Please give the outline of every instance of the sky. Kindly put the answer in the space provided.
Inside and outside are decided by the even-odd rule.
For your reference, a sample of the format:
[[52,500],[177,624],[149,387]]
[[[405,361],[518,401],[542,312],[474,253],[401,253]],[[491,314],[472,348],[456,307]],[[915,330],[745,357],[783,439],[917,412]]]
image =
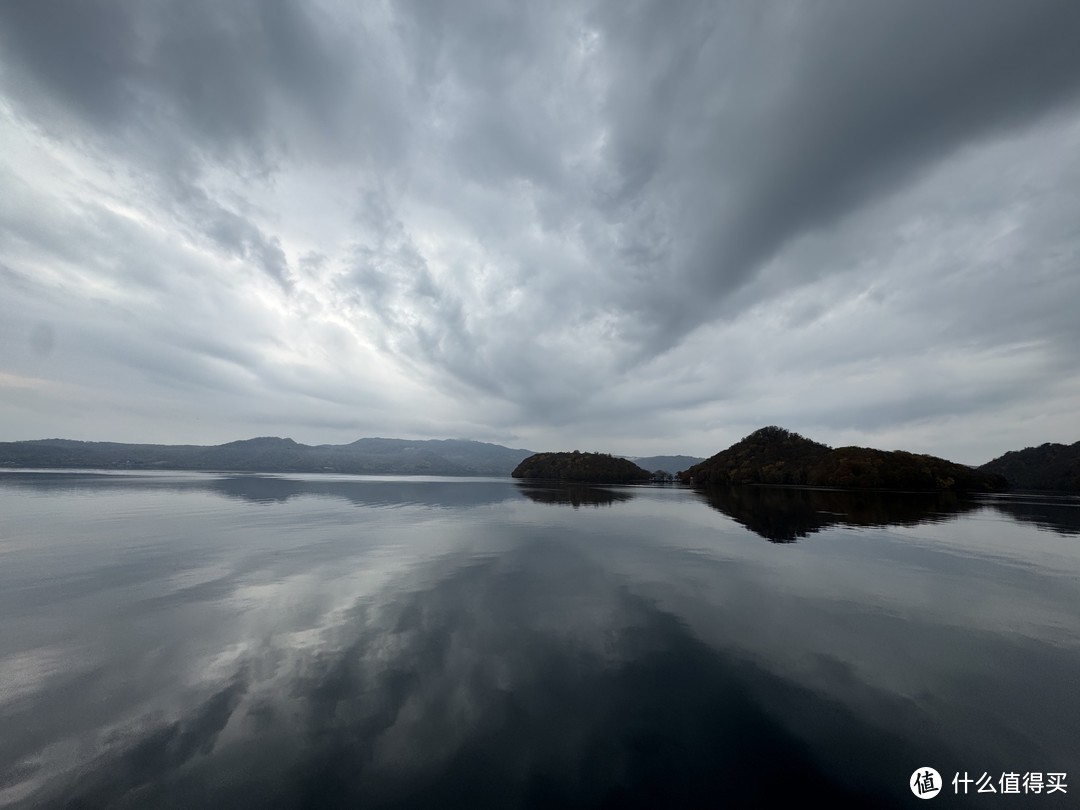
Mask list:
[[43,438],[206,444],[272,434],[315,445],[366,437],[469,438],[531,449],[711,455],[763,425],[776,424],[826,443],[912,450],[978,465],[1012,448],[1080,440],[1080,4],[1073,0],[612,2],[292,2],[288,0],[54,0],[0,3],[0,441]]

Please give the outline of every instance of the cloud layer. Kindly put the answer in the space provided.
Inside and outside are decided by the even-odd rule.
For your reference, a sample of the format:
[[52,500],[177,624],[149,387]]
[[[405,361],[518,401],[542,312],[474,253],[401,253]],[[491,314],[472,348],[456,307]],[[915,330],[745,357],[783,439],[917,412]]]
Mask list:
[[1072,440],[1080,390],[1076,370],[1080,188],[1080,7],[1066,0],[879,3],[553,3],[531,10],[512,3],[403,3],[358,10],[345,3],[73,2],[0,6],[0,413],[11,439],[49,436],[206,442],[272,432],[309,442],[347,440],[362,435],[461,436],[535,447],[710,454],[762,424],[777,423],[827,441],[931,451],[976,463],[1024,444]]

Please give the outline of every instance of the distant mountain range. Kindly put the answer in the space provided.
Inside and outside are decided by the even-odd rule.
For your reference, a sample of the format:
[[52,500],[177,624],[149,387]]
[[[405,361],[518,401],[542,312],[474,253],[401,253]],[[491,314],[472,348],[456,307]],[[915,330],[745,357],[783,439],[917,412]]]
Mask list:
[[[113,443],[53,439],[0,443],[0,467],[127,469],[132,470],[153,469],[256,472],[331,472],[353,474],[407,474],[469,476],[509,476],[516,466],[535,451],[470,440],[409,440],[389,438],[366,438],[344,445],[305,445],[288,438],[260,437],[211,446]],[[687,456],[656,456],[631,459],[650,472],[660,469],[675,472],[703,459]]]
[[650,472],[663,471],[670,473],[676,473],[705,460],[705,458],[681,455],[634,457],[628,456],[624,457]]
[[[1050,443],[1007,453],[975,469],[932,456],[855,447],[833,449],[775,426],[761,429],[709,459],[682,455],[639,457],[621,456],[647,471],[679,472],[683,482],[731,484],[748,483],[801,484],[841,487],[895,489],[1000,490],[1004,480],[1014,489],[1080,491],[1080,442],[1068,445]],[[305,445],[288,438],[261,437],[211,446],[112,443],[53,439],[0,443],[0,467],[193,470],[249,472],[320,472],[381,475],[508,476],[535,451],[470,440],[414,440],[368,437],[345,445]]]
[[304,445],[287,438],[261,437],[213,446],[132,444],[55,439],[0,443],[0,466],[46,468],[154,469],[260,472],[329,472],[355,474],[413,474],[467,476],[506,476],[533,451],[468,440],[430,440],[418,441],[369,437],[346,445]]

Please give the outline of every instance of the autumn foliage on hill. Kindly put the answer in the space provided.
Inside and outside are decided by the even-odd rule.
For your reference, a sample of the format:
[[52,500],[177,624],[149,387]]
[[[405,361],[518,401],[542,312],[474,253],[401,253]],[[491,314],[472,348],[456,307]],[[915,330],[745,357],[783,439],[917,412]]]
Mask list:
[[1020,451],[1010,451],[979,468],[983,471],[1003,475],[1018,489],[1080,491],[1080,441],[1070,445],[1047,443],[1037,447],[1030,447]]
[[537,453],[522,461],[510,474],[516,478],[604,483],[628,483],[650,480],[650,473],[628,460],[601,453],[583,453],[576,451],[570,452]]
[[779,427],[771,426],[760,429],[724,451],[680,473],[681,482],[698,484],[777,484],[851,488],[960,491],[994,491],[1007,488],[1007,483],[1002,476],[980,471],[933,456],[857,447],[830,448]]

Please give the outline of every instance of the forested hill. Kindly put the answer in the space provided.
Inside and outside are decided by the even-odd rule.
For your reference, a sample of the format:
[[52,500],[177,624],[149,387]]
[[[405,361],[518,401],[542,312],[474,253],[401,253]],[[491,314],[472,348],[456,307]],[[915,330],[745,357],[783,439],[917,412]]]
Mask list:
[[532,451],[467,440],[413,440],[370,438],[343,445],[304,445],[287,438],[261,437],[213,446],[132,444],[76,441],[59,439],[0,443],[0,467],[205,470],[257,472],[331,472],[357,474],[408,474],[506,476]]
[[780,484],[873,489],[967,491],[994,491],[1008,488],[1006,478],[994,473],[975,469],[932,456],[859,447],[832,448],[778,427],[771,426],[760,429],[729,448],[680,473],[680,481],[697,484]]
[[628,483],[650,480],[651,474],[627,459],[600,453],[583,453],[576,451],[569,452],[538,453],[522,461],[512,472],[514,478],[603,483]]
[[978,468],[985,472],[1003,475],[1015,489],[1080,491],[1080,441],[1070,445],[1048,443],[1018,451],[1010,451]]

